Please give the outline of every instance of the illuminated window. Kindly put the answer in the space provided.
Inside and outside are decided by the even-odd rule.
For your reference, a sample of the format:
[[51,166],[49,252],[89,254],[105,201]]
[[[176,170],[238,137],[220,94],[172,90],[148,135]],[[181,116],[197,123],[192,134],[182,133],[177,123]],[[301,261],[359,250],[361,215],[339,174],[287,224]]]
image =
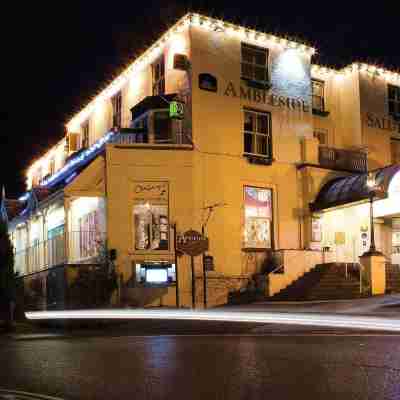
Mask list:
[[268,53],[267,49],[260,47],[244,43],[241,43],[241,75],[242,79],[259,82],[266,83],[268,80]]
[[134,199],[135,203],[133,209],[134,223],[135,249],[145,251],[169,250],[169,223],[168,200],[168,182],[140,182],[135,185],[134,192]]
[[268,158],[272,158],[271,124],[271,118],[269,113],[248,110],[244,110],[244,151],[245,155],[254,155]]
[[88,120],[84,122],[81,127],[82,133],[82,148],[88,148],[89,146],[89,120]]
[[160,95],[165,93],[165,63],[164,56],[161,56],[152,66],[152,91],[153,95]]
[[[79,252],[80,258],[86,258],[96,256],[100,247],[100,241],[99,218],[99,213],[97,209],[85,215],[78,219],[79,231]],[[73,237],[73,241],[77,238]]]
[[49,166],[49,175],[53,175],[55,171],[55,159],[54,157],[50,159]]
[[313,110],[320,111],[325,111],[324,87],[325,85],[323,81],[313,79],[312,82],[312,106]]
[[400,116],[400,87],[388,84],[388,101],[389,115],[399,118]]
[[121,92],[118,92],[112,99],[113,119],[113,127],[115,127],[120,128],[122,123],[122,96]]
[[319,145],[324,146],[328,145],[328,131],[324,129],[318,129],[313,132],[313,136],[318,140],[319,144]]
[[166,262],[155,262],[137,263],[135,265],[136,283],[141,284],[150,284],[161,285],[170,284],[176,282],[176,273],[175,264],[171,264]]
[[268,249],[272,247],[272,190],[269,189],[246,186],[244,188],[244,248],[264,249]]

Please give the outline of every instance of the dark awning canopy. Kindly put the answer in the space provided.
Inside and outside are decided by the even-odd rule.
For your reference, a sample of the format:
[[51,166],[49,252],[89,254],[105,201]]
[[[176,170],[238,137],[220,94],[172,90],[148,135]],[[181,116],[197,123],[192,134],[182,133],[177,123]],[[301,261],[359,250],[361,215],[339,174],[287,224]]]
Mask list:
[[152,96],[147,96],[140,102],[131,108],[132,117],[132,121],[145,113],[150,110],[157,109],[169,109],[169,102],[173,101],[177,97],[177,93],[171,93],[173,94],[168,94]]
[[[367,186],[367,181],[368,173],[362,173],[344,177],[335,178],[325,184],[320,191],[314,202],[310,204],[311,211],[322,211],[322,210],[368,199],[370,191]],[[395,174],[400,171],[400,165],[395,164],[384,168],[373,171],[377,183],[382,189],[382,193],[384,197],[387,196],[388,187]]]

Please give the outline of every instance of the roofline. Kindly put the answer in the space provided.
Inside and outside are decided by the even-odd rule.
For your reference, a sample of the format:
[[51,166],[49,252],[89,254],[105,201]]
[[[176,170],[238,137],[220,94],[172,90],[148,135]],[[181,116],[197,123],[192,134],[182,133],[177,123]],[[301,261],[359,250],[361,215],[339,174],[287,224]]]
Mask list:
[[181,18],[169,29],[151,46],[134,61],[116,78],[78,113],[72,117],[66,125],[68,130],[72,131],[83,122],[92,112],[97,102],[110,98],[122,87],[131,74],[142,68],[150,63],[149,59],[153,59],[173,36],[174,34],[182,32],[186,27],[193,26],[200,26],[212,30],[221,29],[229,32],[233,34],[238,34],[261,44],[271,41],[289,48],[297,48],[311,55],[315,54],[315,49],[308,45],[290,40],[267,33],[251,29],[225,21],[195,13],[187,13]]

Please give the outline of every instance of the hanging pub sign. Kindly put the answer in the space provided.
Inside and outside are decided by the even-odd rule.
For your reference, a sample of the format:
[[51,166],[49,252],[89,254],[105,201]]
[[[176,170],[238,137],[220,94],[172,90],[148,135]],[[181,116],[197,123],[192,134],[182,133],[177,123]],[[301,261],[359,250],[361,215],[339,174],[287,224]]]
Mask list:
[[171,119],[176,119],[181,120],[184,118],[184,114],[185,110],[184,103],[177,101],[171,101],[169,104],[169,115]]
[[190,256],[194,257],[202,254],[208,250],[208,238],[204,237],[201,233],[193,230],[189,230],[182,234],[183,235],[178,235],[177,240],[177,250],[182,252]]
[[216,77],[208,73],[200,73],[199,76],[199,87],[200,89],[212,92],[217,92],[218,86]]

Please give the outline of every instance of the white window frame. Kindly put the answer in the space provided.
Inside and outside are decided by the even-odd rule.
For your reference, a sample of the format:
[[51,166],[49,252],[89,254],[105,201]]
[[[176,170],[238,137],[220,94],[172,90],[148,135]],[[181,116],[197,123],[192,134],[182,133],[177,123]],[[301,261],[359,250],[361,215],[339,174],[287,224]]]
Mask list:
[[[243,111],[243,141],[244,139],[243,146],[243,154],[249,156],[253,156],[262,157],[268,159],[272,159],[272,130],[271,113],[262,111],[258,111],[250,109],[244,108]],[[256,127],[256,131],[249,131],[245,130],[245,113],[250,113],[255,115]],[[266,134],[257,131],[257,115],[261,115],[267,117],[267,130]],[[267,152],[268,154],[264,154],[256,152],[257,148],[257,137],[266,137],[267,141]],[[253,138],[252,143],[252,152],[246,152],[245,145],[245,135],[252,135]]]
[[[268,66],[269,58],[269,52],[267,48],[262,47],[251,44],[242,41],[241,46],[241,79],[248,80],[252,81],[265,83],[269,81],[269,70]],[[254,55],[252,62],[244,61],[243,56],[243,48],[246,48],[251,51],[261,53],[265,56],[265,64],[257,64]],[[252,76],[246,76],[243,72],[243,65],[250,66],[253,72]],[[260,68],[264,70],[264,80],[256,79],[256,68],[260,69]]]
[[[312,106],[313,110],[315,110],[323,112],[325,111],[325,81],[313,78],[312,81]],[[314,85],[319,85],[322,89],[322,95],[316,95],[314,89]],[[320,104],[315,107],[315,104],[314,99],[319,99]]]
[[[388,84],[388,114],[392,116],[394,116],[400,118],[400,87],[396,85]],[[391,88],[394,92],[394,97],[392,98],[391,99],[390,94]],[[394,111],[390,111],[390,106],[391,102],[394,106]],[[398,110],[398,112],[395,111]]]

